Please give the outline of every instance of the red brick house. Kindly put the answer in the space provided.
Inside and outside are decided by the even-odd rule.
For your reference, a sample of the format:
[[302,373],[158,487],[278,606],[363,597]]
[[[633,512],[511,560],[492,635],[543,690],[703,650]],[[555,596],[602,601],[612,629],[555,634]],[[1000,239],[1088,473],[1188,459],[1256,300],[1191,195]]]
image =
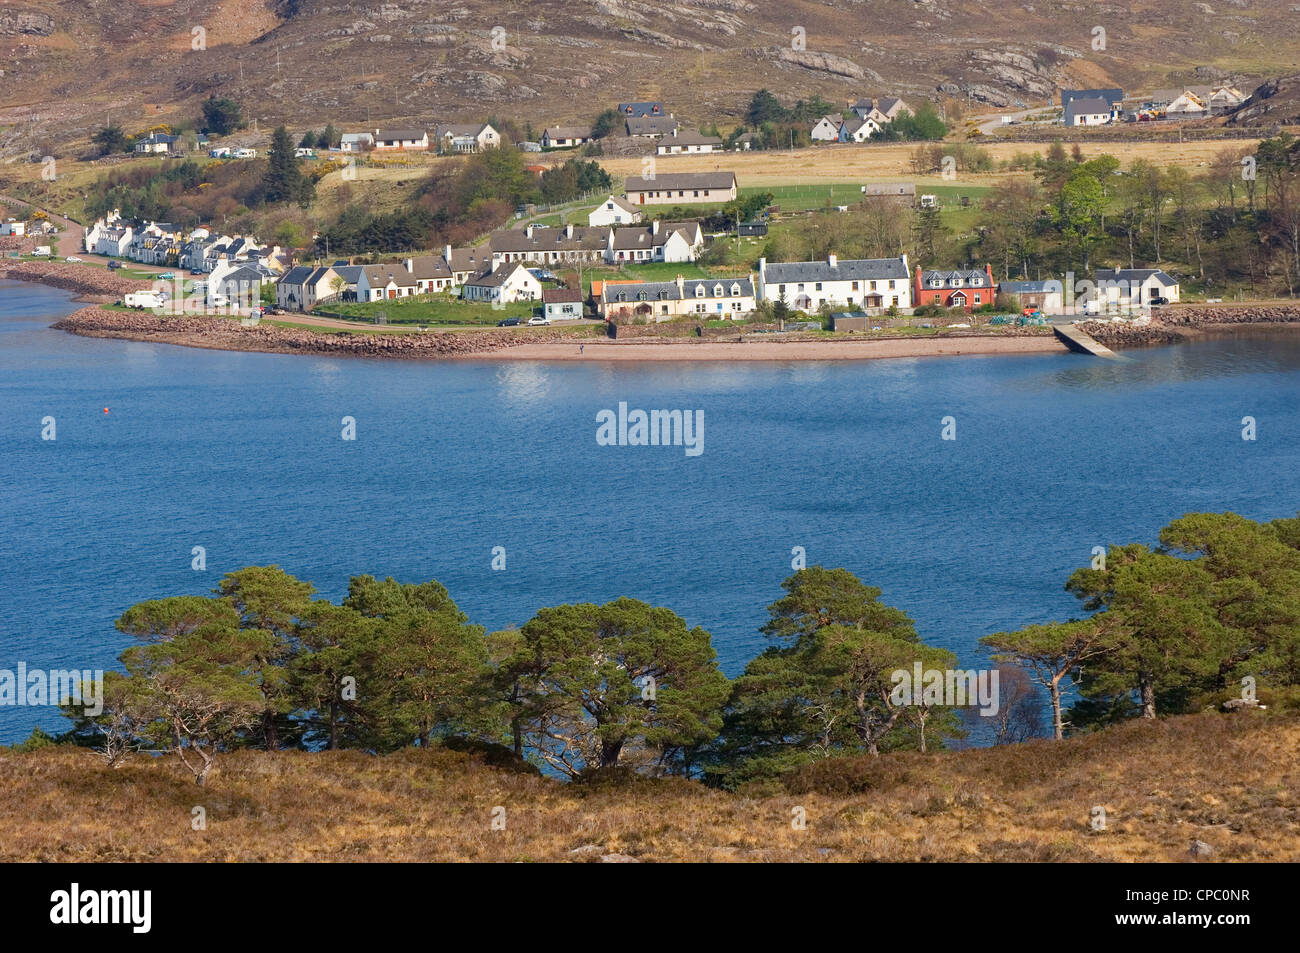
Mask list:
[[913,294],[913,306],[936,305],[947,308],[961,307],[969,312],[979,307],[993,303],[996,296],[996,287],[990,267],[987,263],[982,271],[977,269],[945,271],[926,271],[918,267],[915,274]]

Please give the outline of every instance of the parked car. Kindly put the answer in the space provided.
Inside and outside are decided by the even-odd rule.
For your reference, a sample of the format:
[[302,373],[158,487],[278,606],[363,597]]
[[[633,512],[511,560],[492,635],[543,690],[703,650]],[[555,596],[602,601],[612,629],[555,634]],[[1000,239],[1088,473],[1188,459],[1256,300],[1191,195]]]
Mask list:
[[168,271],[169,272],[164,272],[156,276],[160,280],[173,280],[177,277],[174,272]]
[[1153,305],[1169,305],[1169,298],[1161,296],[1155,296],[1150,299],[1150,303]]
[[200,276],[205,273],[200,269],[193,269],[189,272],[191,276]]
[[107,265],[107,268],[111,270],[118,269],[123,267],[121,262],[116,260],[110,260]]
[[552,323],[549,319],[543,316],[532,316],[527,323],[531,326],[548,326]]
[[521,323],[521,319],[518,317],[511,317],[498,322],[497,327],[512,327],[517,326]]
[[65,258],[65,262],[74,263],[80,263],[84,260],[75,256],[69,256]]
[[558,277],[553,273],[546,269],[542,268],[529,268],[528,270],[538,281],[559,281]]

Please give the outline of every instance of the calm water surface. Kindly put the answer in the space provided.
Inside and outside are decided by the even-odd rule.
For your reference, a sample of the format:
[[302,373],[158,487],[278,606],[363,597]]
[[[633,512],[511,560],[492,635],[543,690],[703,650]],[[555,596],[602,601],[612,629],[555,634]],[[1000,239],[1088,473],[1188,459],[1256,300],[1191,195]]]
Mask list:
[[[524,623],[539,606],[628,595],[671,608],[712,633],[725,671],[734,676],[765,643],[758,630],[799,545],[812,565],[843,566],[884,590],[884,599],[912,614],[924,638],[979,666],[979,636],[1078,612],[1062,583],[1099,543],[1153,540],[1163,524],[1187,511],[1232,509],[1260,520],[1295,515],[1300,506],[1300,335],[1272,334],[1137,351],[1113,362],[1066,354],[789,364],[408,363],[233,353],[69,336],[47,326],[76,305],[58,290],[0,280],[0,667],[111,667],[128,641],[111,622],[136,600],[209,590],[226,570],[273,562],[339,599],[352,573],[441,580],[473,620],[492,628]],[[595,414],[623,400],[632,408],[703,409],[705,453],[688,458],[680,447],[598,447]],[[0,708],[0,743],[22,740],[34,724],[60,730],[65,722],[47,709]],[[956,417],[957,441],[940,440],[941,417]],[[207,549],[207,572],[190,569],[194,546]],[[343,416],[356,418],[357,440],[340,439]],[[1245,415],[1257,419],[1258,440],[1240,438]],[[45,416],[57,418],[57,440],[39,437]],[[506,548],[507,570],[490,569],[495,546]]]

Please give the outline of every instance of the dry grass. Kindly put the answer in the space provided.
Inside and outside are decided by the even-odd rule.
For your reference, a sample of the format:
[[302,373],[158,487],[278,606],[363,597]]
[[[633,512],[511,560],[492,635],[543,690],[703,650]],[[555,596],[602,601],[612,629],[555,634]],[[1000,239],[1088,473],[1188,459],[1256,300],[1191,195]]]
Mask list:
[[[470,755],[439,749],[376,758],[352,751],[326,754],[243,752],[222,757],[206,789],[193,785],[173,758],[138,757],[118,770],[108,769],[89,751],[64,749],[0,755],[0,858],[11,861],[184,861],[384,860],[547,861],[594,859],[610,851],[649,861],[863,861],[868,860],[1185,861],[1193,838],[1212,844],[1214,860],[1300,861],[1300,720],[1261,714],[1253,716],[1189,716],[1148,724],[1132,724],[1059,744],[1040,742],[1010,748],[826,762],[789,779],[782,794],[748,797],[715,791],[684,780],[646,780],[583,787],[488,766]],[[1107,831],[1092,831],[1088,821],[1096,804],[1107,809]],[[194,806],[206,808],[207,830],[190,829]],[[807,830],[791,829],[793,808],[806,810]],[[506,830],[491,830],[492,811],[505,807]]]

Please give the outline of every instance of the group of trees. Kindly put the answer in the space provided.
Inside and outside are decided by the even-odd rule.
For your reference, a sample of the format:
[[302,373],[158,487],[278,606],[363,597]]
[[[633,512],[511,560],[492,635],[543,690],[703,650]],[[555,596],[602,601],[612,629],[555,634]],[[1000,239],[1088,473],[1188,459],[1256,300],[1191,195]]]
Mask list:
[[[1049,695],[1055,737],[1131,718],[1194,712],[1209,704],[1243,697],[1243,680],[1248,679],[1278,705],[1300,704],[1300,519],[1283,519],[1263,524],[1227,514],[1188,514],[1163,528],[1156,550],[1140,544],[1109,547],[1104,559],[1071,575],[1065,585],[1092,614],[1085,618],[990,635],[981,640],[999,659],[1014,662],[1029,671]],[[1063,698],[1074,687],[1079,699],[1066,711]]]
[[[963,735],[971,713],[944,697],[898,698],[898,672],[954,670],[953,653],[924,644],[907,614],[880,601],[881,592],[843,569],[803,568],[785,580],[762,631],[772,642],[732,681],[719,670],[709,634],[670,611],[628,598],[542,609],[521,628],[489,633],[470,622],[442,585],[355,576],[341,604],[317,598],[312,585],[269,565],[230,572],[209,597],[183,596],[146,601],[127,609],[116,626],[139,642],[121,654],[124,671],[107,674],[103,713],[92,717],[69,709],[75,725],[64,740],[98,746],[112,762],[138,748],[173,752],[204,782],[216,752],[239,747],[324,749],[353,748],[379,753],[456,738],[575,777],[618,768],[682,774],[728,787],[773,777],[798,765],[832,756],[939,747]],[[1104,564],[1073,573],[1067,584],[1091,615],[989,636],[982,640],[1007,676],[992,727],[996,741],[1021,741],[1036,734],[1043,699],[1027,689],[1032,678],[1047,694],[1055,737],[1124,719],[1190,712],[1237,694],[1247,674],[1277,703],[1300,704],[1300,518],[1259,524],[1232,514],[1190,514],[1164,528],[1157,550],[1136,544],[1111,547]]]
[[1058,141],[1045,156],[1033,156],[1034,180],[1017,179],[996,185],[986,197],[976,234],[966,250],[970,258],[990,260],[1005,278],[1088,271],[1101,259],[1132,267],[1169,266],[1205,286],[1248,285],[1261,291],[1295,294],[1300,290],[1300,142],[1285,133],[1261,143],[1257,149],[1226,148],[1200,173],[1139,159],[1125,167],[1109,154],[1085,160],[1076,145],[1072,155]]
[[504,146],[485,150],[452,163],[442,163],[433,168],[418,189],[414,203],[391,213],[373,213],[359,204],[348,204],[335,222],[322,231],[318,244],[340,254],[405,251],[470,241],[506,222],[517,206],[529,203],[557,204],[570,201],[590,192],[612,188],[611,178],[598,163],[575,157],[538,175],[528,169],[524,152]]

